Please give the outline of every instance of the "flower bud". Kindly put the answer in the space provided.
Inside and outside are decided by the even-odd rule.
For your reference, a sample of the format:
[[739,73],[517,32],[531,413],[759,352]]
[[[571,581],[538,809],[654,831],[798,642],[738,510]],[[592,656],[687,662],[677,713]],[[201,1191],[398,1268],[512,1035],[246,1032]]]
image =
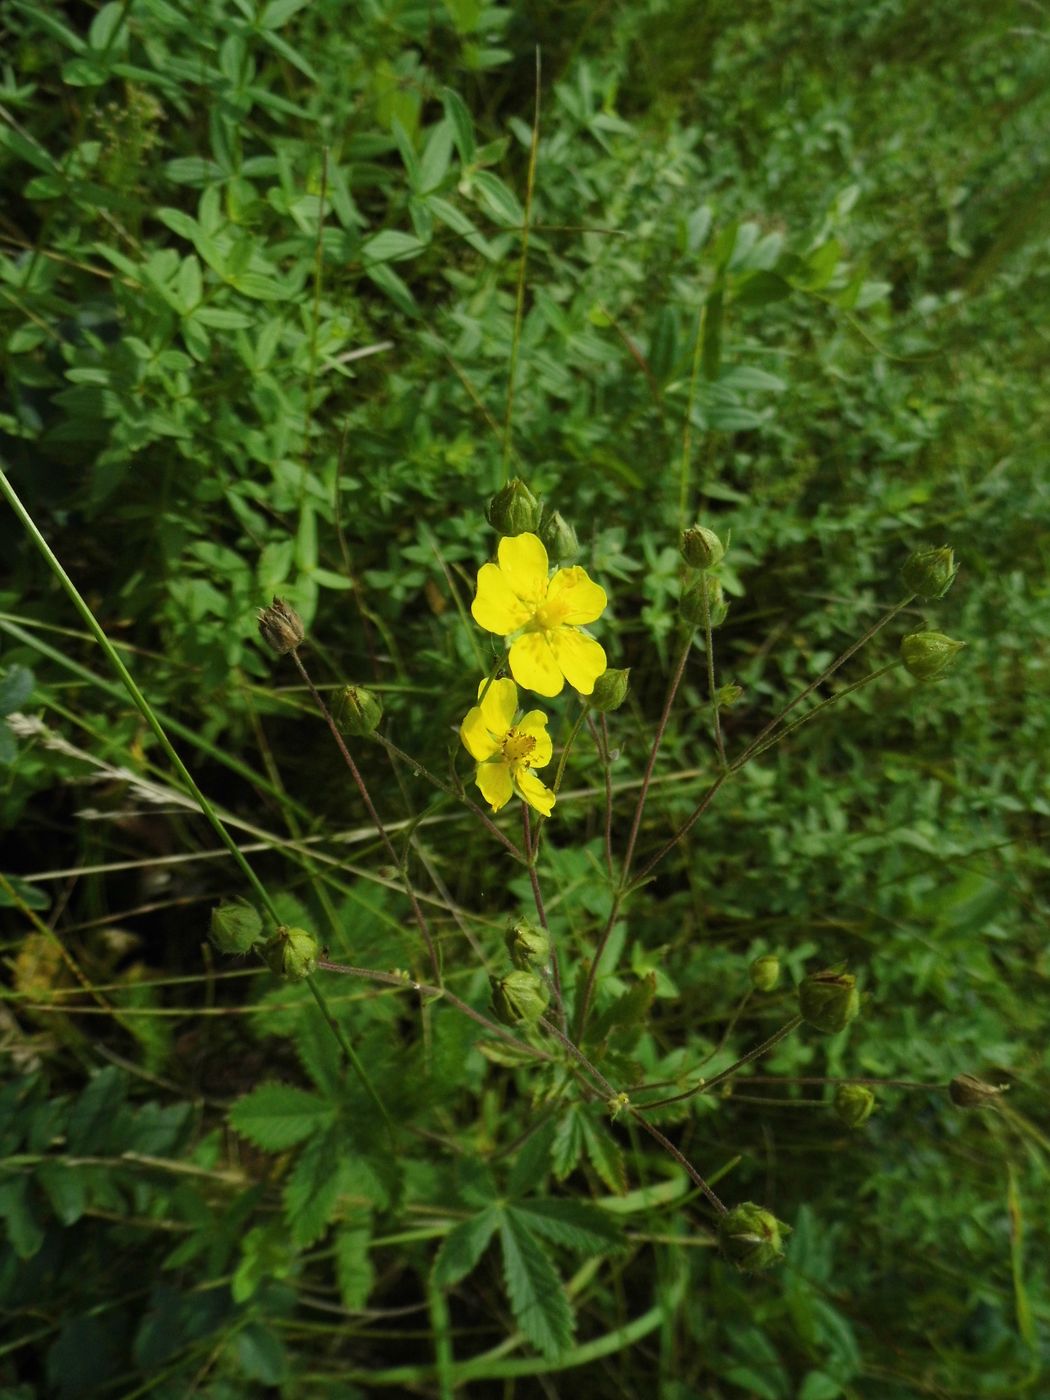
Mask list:
[[745,1202],[731,1209],[721,1217],[718,1228],[720,1248],[724,1258],[742,1272],[751,1272],[766,1269],[780,1261],[784,1254],[782,1237],[791,1232],[789,1227],[767,1210],[753,1203]]
[[834,1112],[841,1122],[851,1129],[856,1129],[863,1125],[871,1115],[876,1106],[876,1099],[872,1090],[865,1085],[844,1083],[836,1087],[833,1103]]
[[262,938],[262,921],[256,909],[244,901],[220,905],[212,910],[210,924],[210,937],[216,948],[224,954],[243,954],[249,952]]
[[710,626],[714,628],[722,624],[726,618],[729,606],[725,599],[721,583],[715,576],[704,573],[685,589],[680,600],[680,612],[685,620],[695,625],[703,625],[705,621],[705,607],[704,600],[706,595]]
[[936,678],[948,670],[953,664],[956,654],[967,644],[955,641],[938,632],[926,631],[905,636],[901,641],[900,652],[905,668],[912,677],[920,681],[928,681]]
[[302,620],[292,607],[282,599],[274,596],[271,606],[258,612],[258,623],[260,634],[267,645],[278,655],[283,655],[295,650],[304,640],[305,632]]
[[290,981],[301,981],[313,974],[316,969],[319,947],[317,940],[308,932],[303,929],[281,925],[264,946],[263,957],[272,971]]
[[568,563],[575,559],[579,552],[579,547],[575,529],[570,525],[558,511],[544,508],[538,535],[548,554],[549,559],[552,564]]
[[856,987],[856,978],[851,974],[826,970],[805,976],[798,989],[799,1011],[806,1023],[818,1030],[828,1033],[840,1032],[858,1013],[860,1008],[860,997]]
[[752,985],[756,990],[767,993],[773,991],[777,985],[779,980],[781,967],[779,957],[774,954],[765,954],[754,959],[751,963],[749,969],[749,974]]
[[486,518],[493,529],[503,536],[510,536],[537,531],[540,519],[540,503],[520,478],[514,478],[491,498],[486,508]]
[[964,1109],[975,1109],[988,1107],[1007,1090],[1007,1085],[994,1086],[985,1082],[970,1074],[964,1073],[954,1077],[949,1085],[949,1097],[955,1106]]
[[716,534],[711,530],[697,523],[682,532],[680,538],[680,551],[686,563],[691,567],[706,570],[717,566],[725,556],[725,546]]
[[603,713],[608,713],[616,710],[623,704],[629,690],[629,669],[609,668],[595,680],[593,692],[589,698],[591,707]]
[[951,585],[957,572],[953,551],[950,547],[924,549],[913,553],[901,571],[901,576],[906,586],[915,594],[924,599],[936,599],[942,597]]
[[536,974],[525,970],[517,970],[498,979],[490,979],[491,984],[493,1009],[498,1019],[506,1025],[513,1027],[537,1022],[547,1008],[550,995],[548,988]]
[[333,719],[342,733],[356,737],[365,737],[374,733],[382,717],[383,709],[381,698],[361,686],[347,686],[338,692],[333,707]]
[[715,694],[715,705],[720,710],[729,709],[741,699],[745,693],[742,687],[733,683],[727,683],[717,688]]
[[532,965],[545,965],[550,957],[550,940],[545,931],[532,925],[525,921],[520,921],[510,926],[505,935],[505,943],[515,968],[521,971],[528,971]]

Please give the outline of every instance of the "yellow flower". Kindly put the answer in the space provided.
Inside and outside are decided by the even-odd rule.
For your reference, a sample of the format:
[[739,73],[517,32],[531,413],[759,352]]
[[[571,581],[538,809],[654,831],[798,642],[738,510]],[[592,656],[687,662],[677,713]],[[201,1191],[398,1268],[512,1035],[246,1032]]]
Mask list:
[[477,763],[476,784],[495,813],[507,804],[514,792],[543,815],[549,816],[556,797],[532,771],[549,764],[554,750],[546,729],[547,717],[539,710],[530,711],[515,723],[517,708],[517,688],[511,679],[501,679],[479,684],[480,703],[469,711],[460,728],[462,742]]
[[484,629],[505,637],[518,634],[510,647],[508,664],[517,683],[546,697],[560,694],[565,680],[583,695],[591,694],[596,679],[608,668],[605,652],[597,641],[580,631],[580,625],[596,621],[607,605],[606,593],[578,566],[556,570],[548,580],[548,556],[541,540],[531,532],[501,539],[498,548],[499,564],[484,564],[478,573],[477,592],[471,608],[474,618]]

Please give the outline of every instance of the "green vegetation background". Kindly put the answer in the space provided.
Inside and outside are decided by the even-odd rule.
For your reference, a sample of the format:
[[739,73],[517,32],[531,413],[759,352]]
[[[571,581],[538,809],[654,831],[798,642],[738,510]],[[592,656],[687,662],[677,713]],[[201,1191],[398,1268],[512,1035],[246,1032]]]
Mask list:
[[[638,777],[667,683],[680,572],[676,530],[694,516],[732,535],[718,679],[745,687],[725,726],[735,747],[900,595],[899,563],[921,542],[954,544],[963,570],[941,604],[907,611],[968,643],[951,677],[924,688],[892,673],[749,767],[626,918],[606,996],[656,981],[647,1021],[622,1027],[605,1069],[673,1079],[717,1046],[758,952],[779,951],[789,975],[845,959],[865,986],[865,1013],[842,1037],[795,1036],[758,1068],[776,1076],[862,1075],[934,1085],[881,1092],[873,1120],[851,1135],[803,1088],[781,1083],[689,1105],[659,1120],[730,1201],[760,1199],[795,1227],[784,1267],[753,1279],[733,1274],[711,1248],[711,1215],[668,1161],[537,1074],[482,1059],[469,1021],[331,979],[325,990],[403,1135],[396,1161],[367,1094],[344,1080],[303,991],[208,951],[208,909],[246,891],[11,512],[0,511],[0,710],[24,715],[2,737],[5,844],[0,1162],[0,1395],[69,1397],[450,1395],[871,1398],[1047,1394],[1047,1041],[1047,359],[1050,28],[1031,4],[681,0],[483,6],[479,0],[141,0],[96,4],[0,2],[0,311],[3,467],[211,797],[230,813],[287,919],[318,928],[336,959],[416,970],[420,960],[391,871],[294,675],[259,650],[254,611],[278,591],[307,618],[312,664],[326,684],[359,679],[383,692],[391,738],[445,773],[458,721],[494,653],[463,613],[493,540],[482,507],[512,471],[576,522],[586,563],[613,599],[600,634],[614,664],[632,667],[632,702],[612,720],[616,781]],[[486,836],[414,777],[368,750],[361,761],[391,820],[426,812],[412,852],[421,887],[445,889],[435,915],[450,986],[481,1007],[505,919],[529,893]],[[600,763],[581,742],[544,859],[556,933],[571,965],[586,958],[610,895],[601,875]],[[652,850],[698,798],[713,761],[701,658],[689,670],[642,839]],[[1009,1113],[958,1114],[938,1087],[962,1070],[1011,1084]],[[724,1056],[753,1046],[791,1013],[790,988],[745,1008]],[[515,330],[539,47],[539,141],[519,337]],[[842,685],[894,658],[898,630],[842,672]],[[562,739],[576,714],[566,695],[549,706]],[[280,1126],[257,1091],[284,1083]]]

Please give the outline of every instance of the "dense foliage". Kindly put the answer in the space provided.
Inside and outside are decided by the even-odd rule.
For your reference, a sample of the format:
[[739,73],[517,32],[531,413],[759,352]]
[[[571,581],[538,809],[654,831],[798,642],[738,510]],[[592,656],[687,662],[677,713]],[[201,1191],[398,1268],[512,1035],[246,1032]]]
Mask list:
[[[16,511],[0,505],[0,814],[4,823],[0,1123],[0,1397],[552,1394],[824,1400],[1044,1393],[1048,1354],[1047,642],[1046,328],[1050,30],[1030,5],[629,0],[609,6],[443,0],[112,0],[104,5],[1,0],[0,468],[116,651],[102,650]],[[503,649],[469,614],[478,569],[497,549],[485,504],[513,476],[576,527],[582,564],[610,597],[595,634],[632,683],[625,706],[578,730],[535,867],[570,1009],[578,1013],[603,927],[610,932],[581,1054],[634,1105],[671,1096],[731,1065],[789,1022],[805,975],[846,965],[863,992],[861,1015],[833,1035],[803,1025],[718,1087],[647,1115],[728,1206],[755,1201],[790,1226],[781,1263],[752,1274],[695,1178],[545,1030],[481,1028],[452,999],[492,1020],[489,978],[508,974],[507,921],[537,917],[531,875],[454,795],[478,796],[457,729]],[[730,759],[905,595],[906,606],[791,715],[834,701],[736,773],[643,886],[621,902],[605,842],[606,777],[613,787],[611,845],[620,860],[682,642],[680,529],[696,519],[730,542],[717,571],[730,611],[713,638],[700,619],[644,808],[635,874],[689,817],[719,773],[717,731]],[[294,663],[259,645],[256,611],[280,593],[304,619],[303,658],[323,695],[359,683],[383,701],[382,739],[346,739],[390,837],[383,843]],[[388,984],[329,972],[288,980],[288,940],[262,960],[222,955],[208,940],[212,909],[242,898],[267,922],[314,931],[328,961],[386,973]],[[118,655],[273,903],[261,904],[113,667]],[[950,672],[924,685],[894,666],[901,636],[930,629],[967,643]],[[962,567],[942,599],[913,598],[899,571],[914,549],[948,543]],[[852,1129],[833,1106],[838,1080],[872,1080],[876,1111]],[[544,702],[558,762],[583,711],[569,688]],[[1010,1090],[971,1110],[946,1092],[960,1073]],[[753,986],[749,968],[766,953],[781,961],[775,987]],[[492,821],[521,841],[517,799]],[[431,961],[404,880],[434,940]]]

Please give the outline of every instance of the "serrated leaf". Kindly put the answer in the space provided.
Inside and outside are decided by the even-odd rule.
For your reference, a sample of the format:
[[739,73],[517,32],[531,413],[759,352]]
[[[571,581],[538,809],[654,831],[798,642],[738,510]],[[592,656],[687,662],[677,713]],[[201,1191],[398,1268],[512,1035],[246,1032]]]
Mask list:
[[316,1095],[293,1086],[272,1082],[261,1085],[233,1105],[228,1119],[235,1130],[263,1149],[273,1151],[285,1149],[303,1141],[331,1121],[334,1115],[334,1108]]
[[542,1185],[550,1169],[550,1148],[554,1132],[554,1123],[546,1123],[535,1130],[525,1142],[515,1159],[508,1183],[508,1195],[515,1197],[534,1192]]
[[342,1226],[336,1236],[335,1247],[336,1274],[343,1306],[348,1309],[361,1309],[366,1305],[374,1284],[375,1271],[371,1261],[369,1246],[371,1235],[371,1223]]
[[656,994],[656,977],[654,973],[650,973],[634,984],[593,1021],[593,1028],[588,1037],[589,1043],[598,1044],[618,1027],[625,1028],[638,1026],[648,1014]]
[[515,1320],[529,1341],[546,1357],[554,1358],[571,1344],[574,1327],[573,1314],[561,1280],[542,1246],[516,1211],[510,1209],[503,1212],[500,1224],[500,1233],[505,1283]]
[[557,1181],[564,1181],[578,1165],[584,1142],[583,1129],[580,1122],[581,1110],[578,1105],[571,1105],[557,1123],[551,1145],[551,1160],[554,1173]]
[[442,1244],[434,1262],[434,1279],[440,1286],[448,1286],[457,1282],[471,1272],[477,1264],[501,1220],[501,1213],[497,1207],[492,1206],[454,1227]]
[[622,1247],[623,1239],[620,1229],[606,1213],[582,1201],[546,1198],[520,1201],[506,1208],[510,1212],[523,1216],[532,1231],[570,1249],[587,1254],[600,1254]]
[[492,1039],[479,1039],[474,1046],[490,1062],[504,1067],[513,1068],[536,1063],[536,1056],[527,1051],[520,1051],[508,1041]]
[[260,1322],[250,1322],[236,1334],[236,1354],[241,1370],[248,1378],[259,1381],[268,1386],[278,1386],[288,1374],[288,1359],[284,1345],[274,1332]]
[[604,1125],[593,1123],[587,1115],[581,1115],[581,1123],[587,1156],[594,1170],[611,1191],[621,1195],[627,1190],[627,1171],[622,1153]]
[[335,1208],[342,1181],[342,1158],[331,1132],[313,1137],[299,1155],[284,1188],[282,1199],[292,1242],[301,1248],[311,1245],[323,1234]]

